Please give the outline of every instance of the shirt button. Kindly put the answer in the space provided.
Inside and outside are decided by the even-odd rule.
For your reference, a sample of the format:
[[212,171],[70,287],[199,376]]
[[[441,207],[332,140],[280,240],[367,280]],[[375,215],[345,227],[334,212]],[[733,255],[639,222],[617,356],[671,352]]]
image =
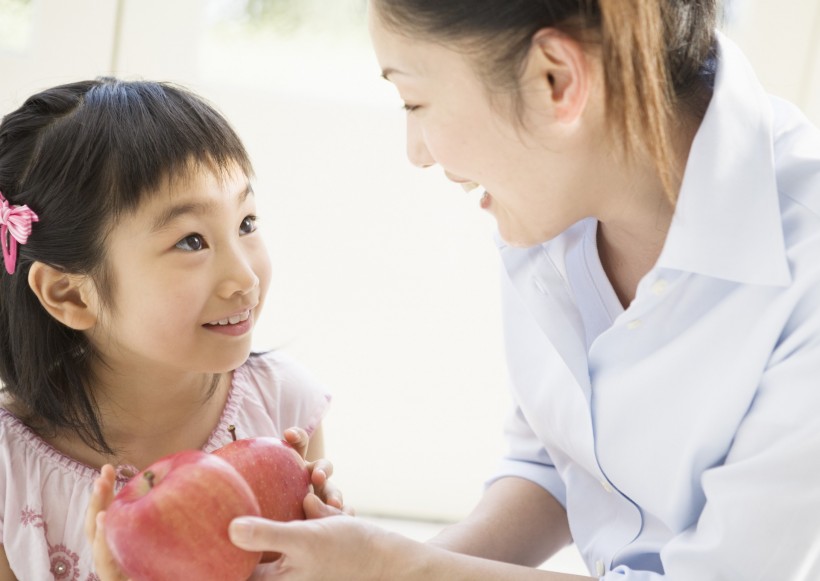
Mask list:
[[659,279],[651,286],[651,290],[655,295],[659,296],[665,293],[667,289],[668,285],[667,281],[663,279]]
[[637,329],[642,325],[642,321],[640,319],[636,319],[631,321],[630,321],[626,324],[626,328],[631,331]]
[[614,489],[609,482],[605,479],[600,479],[600,483],[604,491],[608,493],[613,493]]
[[604,575],[605,571],[605,566],[603,561],[601,560],[597,560],[595,564],[596,571],[596,575],[600,577]]

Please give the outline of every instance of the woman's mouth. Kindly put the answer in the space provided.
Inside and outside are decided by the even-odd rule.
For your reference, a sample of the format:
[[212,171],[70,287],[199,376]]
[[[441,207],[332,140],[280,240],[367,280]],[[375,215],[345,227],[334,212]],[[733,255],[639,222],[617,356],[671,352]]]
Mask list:
[[487,210],[490,206],[492,198],[490,194],[485,190],[482,187],[479,183],[471,181],[466,182],[460,182],[461,187],[469,194],[477,193],[481,193],[481,196],[479,200],[479,204],[482,209]]
[[485,190],[483,193],[481,198],[479,202],[480,207],[485,210],[489,209],[492,199],[491,195]]
[[477,182],[469,181],[465,182],[461,182],[460,184],[462,188],[463,188],[465,192],[469,193],[475,190],[476,189],[482,187]]

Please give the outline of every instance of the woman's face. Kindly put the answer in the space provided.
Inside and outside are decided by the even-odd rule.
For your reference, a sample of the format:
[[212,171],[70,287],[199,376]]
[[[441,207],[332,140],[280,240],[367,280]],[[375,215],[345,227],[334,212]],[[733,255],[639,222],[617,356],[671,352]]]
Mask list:
[[412,163],[420,167],[440,165],[449,179],[458,182],[477,182],[487,191],[479,204],[496,218],[502,239],[515,246],[531,246],[552,238],[577,221],[591,214],[585,180],[584,145],[589,139],[580,124],[558,121],[552,107],[553,98],[549,81],[541,77],[537,64],[526,66],[520,84],[523,115],[517,118],[511,106],[517,96],[509,90],[500,90],[490,98],[492,91],[476,73],[471,57],[445,45],[408,38],[384,26],[378,15],[376,6],[371,4],[369,25],[374,49],[385,78],[396,86],[407,110],[407,154]]

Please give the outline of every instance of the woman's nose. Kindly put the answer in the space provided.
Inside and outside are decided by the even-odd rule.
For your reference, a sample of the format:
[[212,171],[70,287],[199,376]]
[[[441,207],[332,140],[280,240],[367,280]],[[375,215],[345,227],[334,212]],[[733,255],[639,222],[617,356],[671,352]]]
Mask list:
[[436,162],[428,150],[422,131],[418,123],[414,123],[410,117],[408,117],[407,126],[407,155],[410,162],[417,167],[422,168],[433,166]]

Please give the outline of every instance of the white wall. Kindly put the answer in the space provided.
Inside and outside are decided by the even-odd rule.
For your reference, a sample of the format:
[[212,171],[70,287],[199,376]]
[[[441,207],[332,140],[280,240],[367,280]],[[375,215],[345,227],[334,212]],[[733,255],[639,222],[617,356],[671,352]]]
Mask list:
[[[109,73],[180,81],[198,90],[225,111],[247,143],[257,168],[261,215],[274,262],[275,278],[267,312],[256,334],[261,345],[282,345],[331,387],[336,398],[327,420],[328,455],[337,465],[336,477],[349,499],[361,512],[450,520],[464,515],[479,497],[482,484],[503,448],[499,430],[507,405],[499,323],[495,251],[491,238],[492,225],[473,200],[442,178],[440,170],[416,171],[404,159],[403,115],[394,92],[379,76],[365,38],[343,43],[323,33],[305,37],[289,45],[276,42],[215,44],[204,27],[206,2],[198,0],[35,0],[33,35],[24,49],[0,50],[0,111],[7,111],[34,90],[58,82]],[[774,0],[736,0],[730,32],[746,49],[768,88],[802,104],[820,122],[820,5],[814,0],[791,0],[787,9]]]

